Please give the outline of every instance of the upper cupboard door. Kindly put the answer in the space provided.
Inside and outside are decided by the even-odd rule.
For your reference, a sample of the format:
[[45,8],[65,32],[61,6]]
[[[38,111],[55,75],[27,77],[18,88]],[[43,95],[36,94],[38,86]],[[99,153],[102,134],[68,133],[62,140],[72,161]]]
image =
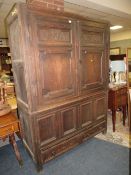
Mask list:
[[33,27],[35,23],[35,27],[31,30],[35,33],[32,33],[33,39],[35,43],[34,47],[36,47],[35,51],[36,53],[36,65],[39,67],[36,67],[38,80],[37,81],[39,101],[39,106],[42,106],[46,104],[55,103],[59,101],[67,100],[68,99],[76,95],[76,79],[75,72],[76,68],[75,53],[75,45],[74,41],[75,35],[75,22],[67,19],[57,18],[55,16],[51,17],[45,16],[34,16],[32,19],[32,27]]
[[[104,44],[105,42],[105,35],[104,31],[106,31],[101,27],[105,27],[104,26],[94,25],[89,23],[89,25],[85,23],[80,23],[79,33],[80,41],[80,52],[79,56],[80,76],[80,90],[82,94],[85,94],[92,91],[96,91],[105,88],[107,80],[107,69],[106,71],[107,68],[106,48]],[[92,27],[90,26],[91,24],[92,26]]]
[[102,88],[104,88],[105,75],[104,74],[104,61],[103,50],[86,48],[82,48],[81,50],[80,67],[80,87],[81,93],[85,93],[90,91],[95,90]]

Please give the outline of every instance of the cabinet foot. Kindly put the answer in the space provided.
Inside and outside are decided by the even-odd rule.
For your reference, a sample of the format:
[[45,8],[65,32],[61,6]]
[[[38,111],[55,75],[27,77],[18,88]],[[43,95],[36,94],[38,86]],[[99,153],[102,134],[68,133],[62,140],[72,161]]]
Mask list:
[[40,172],[44,169],[43,168],[42,164],[36,164],[36,168],[37,172],[41,173]]
[[103,132],[102,130],[102,134],[105,135],[107,133],[107,129],[106,128]]

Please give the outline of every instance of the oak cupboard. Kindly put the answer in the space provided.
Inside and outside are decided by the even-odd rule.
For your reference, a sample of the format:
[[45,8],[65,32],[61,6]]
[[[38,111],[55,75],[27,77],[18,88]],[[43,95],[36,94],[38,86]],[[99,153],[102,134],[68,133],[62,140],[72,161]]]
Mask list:
[[23,140],[25,145],[32,157],[39,167],[44,163],[78,145],[87,139],[101,132],[105,132],[107,125],[106,121],[107,111],[108,76],[109,35],[109,27],[108,23],[93,20],[64,12],[59,12],[46,10],[38,10],[21,3],[16,5],[12,10],[7,19],[10,44],[12,55],[12,60],[16,89],[17,99],[20,118],[24,136]]

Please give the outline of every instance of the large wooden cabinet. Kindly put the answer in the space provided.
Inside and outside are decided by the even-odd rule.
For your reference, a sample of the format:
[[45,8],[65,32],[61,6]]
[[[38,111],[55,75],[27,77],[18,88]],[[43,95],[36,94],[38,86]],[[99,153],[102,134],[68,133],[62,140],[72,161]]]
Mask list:
[[10,44],[12,55],[12,59],[16,88],[18,106],[21,123],[24,135],[23,141],[35,161],[40,165],[70,149],[81,143],[85,140],[97,134],[97,133],[106,131],[107,99],[108,75],[108,61],[109,39],[109,26],[107,23],[95,21],[71,14],[63,12],[55,12],[46,10],[40,11],[36,9],[28,8],[26,4],[17,4],[10,13],[7,20],[8,26]]

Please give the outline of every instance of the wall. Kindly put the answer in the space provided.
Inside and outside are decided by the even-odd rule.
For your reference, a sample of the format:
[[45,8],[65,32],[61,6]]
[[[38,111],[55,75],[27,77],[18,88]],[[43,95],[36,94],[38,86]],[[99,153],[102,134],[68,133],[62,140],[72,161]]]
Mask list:
[[120,47],[120,54],[126,54],[126,50],[127,48],[131,48],[131,39],[124,39],[126,40],[112,41],[110,44],[110,48]]
[[111,42],[114,41],[124,40],[131,39],[131,30],[125,30],[127,31],[123,31],[119,32],[121,31],[113,32],[111,33],[110,40]]
[[121,11],[126,13],[131,14],[131,1],[129,0],[113,0],[115,1],[109,0],[87,0],[85,1],[90,1],[103,6],[114,9]]
[[[126,54],[126,52],[127,48],[131,48],[131,31],[129,30],[125,31],[111,33],[110,40],[110,48],[120,47],[120,54]],[[124,61],[120,63],[120,61],[114,61],[111,63],[112,71],[124,71]]]
[[126,53],[126,49],[129,48],[131,48],[131,30],[126,30],[128,31],[124,31],[111,33],[110,40],[110,48],[120,47],[121,53],[121,54],[125,54]]

